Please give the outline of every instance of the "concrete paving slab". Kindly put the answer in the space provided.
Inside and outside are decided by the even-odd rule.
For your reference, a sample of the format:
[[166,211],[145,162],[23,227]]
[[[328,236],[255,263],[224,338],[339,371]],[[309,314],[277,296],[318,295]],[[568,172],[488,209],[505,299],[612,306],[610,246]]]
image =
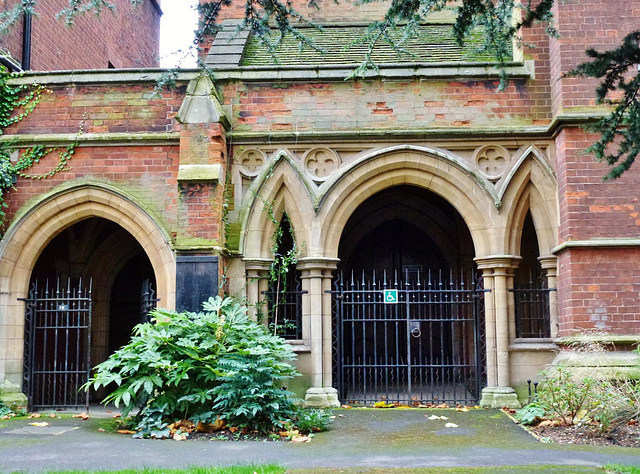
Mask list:
[[[576,466],[598,466],[610,463],[640,465],[640,448],[626,448],[558,445],[541,443],[497,410],[473,410],[465,414],[451,410],[354,409],[336,411],[337,417],[328,432],[317,434],[310,443],[239,441],[235,442],[219,441],[134,440],[128,435],[117,434],[107,428],[114,423],[110,418],[93,417],[87,421],[66,417],[50,419],[49,435],[34,434],[28,420],[9,420],[0,424],[0,472],[39,473],[54,470],[111,470],[140,467],[171,468],[258,463],[275,463],[287,467],[308,469],[311,473],[314,468],[369,467],[387,468],[404,467],[532,466],[541,465]],[[427,420],[434,413],[449,418],[445,420]],[[457,428],[445,428],[447,422],[458,424]]]

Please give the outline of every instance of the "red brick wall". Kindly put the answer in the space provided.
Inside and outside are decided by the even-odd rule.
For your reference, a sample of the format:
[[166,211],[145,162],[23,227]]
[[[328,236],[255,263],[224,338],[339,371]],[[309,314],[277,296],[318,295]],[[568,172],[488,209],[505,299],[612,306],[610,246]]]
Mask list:
[[[4,195],[8,205],[7,222],[10,222],[16,210],[34,198],[53,189],[57,186],[71,182],[77,179],[83,179],[112,184],[138,199],[146,205],[152,213],[158,216],[171,228],[175,228],[177,203],[177,172],[179,161],[178,145],[170,146],[145,146],[79,147],[68,164],[69,171],[60,172],[49,178],[38,180],[19,178],[15,189]],[[58,155],[55,151],[30,170],[32,174],[46,173],[57,163]]]
[[[384,14],[387,10],[389,6],[389,2],[373,2],[361,5],[355,5],[356,1],[348,0],[337,2],[334,0],[318,0],[315,2],[320,8],[315,8],[306,0],[293,0],[291,3],[296,10],[301,13],[304,17],[318,22],[327,21],[367,21],[380,20],[384,18]],[[220,15],[220,19],[239,19],[244,17],[245,11],[245,3],[235,1],[228,7],[223,8]]]
[[[68,4],[66,0],[43,0],[37,4],[38,16],[32,19],[32,37],[31,70],[99,69],[107,68],[110,61],[117,68],[157,67],[159,50],[159,26],[160,16],[150,0],[144,0],[136,7],[131,5],[130,0],[113,0],[109,2],[115,5],[115,12],[105,9],[98,19],[93,13],[79,16],[72,28],[67,27],[63,19],[57,20],[54,16]],[[21,21],[7,38],[0,37],[0,47],[8,49],[14,58],[21,62],[22,42],[22,23]]]
[[595,92],[596,81],[579,78],[563,78],[562,75],[587,59],[584,51],[589,47],[600,51],[618,46],[625,35],[640,28],[640,5],[637,1],[611,0],[566,0],[563,2],[557,1],[554,7],[557,28],[560,34],[560,38],[551,40],[550,48],[552,64],[553,108],[556,113],[564,109],[592,106],[595,102]]
[[233,127],[235,131],[304,130],[377,129],[411,129],[429,127],[506,127],[520,125],[547,124],[550,117],[547,105],[549,100],[547,87],[531,88],[523,81],[511,82],[505,91],[498,91],[498,81],[441,82],[437,81],[376,81],[363,83],[340,82],[336,83],[279,83],[275,86],[267,83],[235,83],[224,86],[225,103],[233,105]]
[[[558,188],[560,217],[559,242],[608,238],[637,238],[640,234],[640,195],[636,192],[640,187],[640,168],[634,167],[619,179],[611,182],[602,182],[608,166],[596,162],[593,156],[583,152],[597,138],[578,128],[565,128],[556,139],[558,162]],[[559,318],[561,335],[569,335],[577,330],[587,328],[601,328],[613,333],[640,334],[640,306],[637,301],[640,290],[640,248],[616,249],[595,247],[587,249],[568,249],[560,254],[558,265],[558,288]]]
[[[179,187],[177,177],[182,143],[177,140],[172,143],[140,146],[103,144],[79,146],[68,164],[68,170],[40,180],[19,178],[16,187],[4,196],[8,205],[6,225],[10,225],[15,213],[24,206],[33,206],[39,197],[59,186],[81,180],[109,184],[136,198],[154,218],[170,232],[174,240],[204,239],[220,241],[220,224],[222,209],[222,185],[205,185],[198,188]],[[86,133],[127,132],[153,132],[180,131],[180,126],[174,118],[184,98],[184,86],[156,97],[151,96],[155,83],[138,84],[55,87],[52,92],[44,95],[41,102],[27,119],[6,129],[7,134],[77,133],[84,117]],[[225,155],[224,139],[220,137],[219,124],[214,124],[206,136],[219,139],[206,142],[212,154]],[[58,155],[55,151],[27,171],[31,174],[46,173],[57,165]],[[220,179],[224,183],[224,172]]]
[[185,85],[174,90],[162,92],[158,95],[153,94],[154,83],[140,85],[125,85],[109,86],[105,85],[89,86],[50,87],[52,92],[43,94],[40,102],[31,114],[24,120],[10,127],[4,132],[8,134],[77,133],[81,123],[85,118],[85,133],[114,132],[143,132],[179,130],[179,126],[173,119],[182,102]]
[[616,334],[640,334],[640,306],[637,301],[640,290],[640,247],[629,249],[573,249],[560,254],[558,262],[559,268],[558,279],[559,336],[568,336],[584,330],[597,329]]

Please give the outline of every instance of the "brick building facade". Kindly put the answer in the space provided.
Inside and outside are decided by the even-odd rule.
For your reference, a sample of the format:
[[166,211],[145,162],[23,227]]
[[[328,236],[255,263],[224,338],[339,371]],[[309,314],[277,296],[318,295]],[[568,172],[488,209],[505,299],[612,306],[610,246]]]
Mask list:
[[[37,15],[32,17],[30,22],[23,17],[7,36],[0,36],[0,55],[8,54],[12,60],[24,70],[49,71],[60,70],[121,68],[145,68],[158,66],[160,18],[162,14],[159,3],[155,0],[145,0],[134,6],[129,0],[116,0],[110,3],[114,6],[114,10],[105,8],[98,19],[93,13],[78,16],[71,27],[66,26],[64,19],[55,16],[69,5],[65,0],[47,0],[37,4]],[[12,6],[11,0],[7,0],[3,3],[8,7]]]
[[[363,25],[343,23],[345,4],[325,10],[325,32],[309,32],[330,50],[323,56],[285,42],[274,58],[251,36],[234,34],[236,12],[230,9],[206,59],[215,72],[215,83],[194,71],[181,72],[174,90],[152,93],[160,73],[127,71],[30,74],[18,80],[41,83],[51,89],[31,115],[6,131],[21,144],[65,145],[73,140],[82,120],[86,128],[68,169],[46,180],[20,179],[8,196],[7,230],[0,244],[0,376],[7,399],[33,371],[34,361],[25,356],[25,305],[23,301],[35,280],[93,278],[92,364],[104,359],[119,341],[115,334],[139,320],[141,283],[152,283],[162,306],[193,309],[216,288],[245,299],[254,318],[270,310],[268,270],[274,258],[272,237],[278,222],[292,229],[299,252],[285,316],[300,329],[291,336],[303,377],[298,383],[310,404],[386,399],[515,404],[515,394],[546,365],[572,354],[566,343],[584,332],[616,345],[604,363],[620,367],[638,363],[631,350],[639,335],[637,298],[640,285],[639,205],[634,191],[640,182],[640,170],[633,168],[614,183],[601,181],[607,169],[583,151],[595,140],[580,127],[603,112],[593,102],[594,83],[561,75],[584,59],[583,47],[612,48],[637,25],[640,13],[637,2],[559,1],[555,11],[560,38],[549,38],[540,26],[524,32],[525,50],[515,48],[505,91],[498,91],[499,71],[471,47],[459,48],[452,40],[447,16],[422,26],[408,56],[380,48],[377,69],[361,81],[344,80],[361,57],[340,45],[361,32]],[[380,5],[367,5],[366,21]],[[33,172],[47,170],[45,160]]]

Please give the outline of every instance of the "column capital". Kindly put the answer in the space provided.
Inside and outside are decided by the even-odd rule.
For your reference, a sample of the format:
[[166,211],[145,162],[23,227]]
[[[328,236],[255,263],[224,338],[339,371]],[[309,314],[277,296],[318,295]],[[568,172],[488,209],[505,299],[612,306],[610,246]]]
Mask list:
[[304,257],[297,260],[296,267],[297,269],[303,271],[322,271],[327,270],[332,271],[336,269],[338,264],[341,261],[337,258],[317,257]]
[[473,258],[479,269],[483,270],[488,269],[513,269],[517,268],[519,264],[523,257],[512,255],[493,255],[484,257],[479,257]]
[[260,258],[243,258],[243,262],[245,263],[245,268],[247,271],[251,270],[260,271],[265,270],[269,270],[274,259]]
[[537,258],[540,263],[542,269],[549,270],[556,270],[557,266],[557,256],[553,255],[549,255],[545,256],[541,256]]

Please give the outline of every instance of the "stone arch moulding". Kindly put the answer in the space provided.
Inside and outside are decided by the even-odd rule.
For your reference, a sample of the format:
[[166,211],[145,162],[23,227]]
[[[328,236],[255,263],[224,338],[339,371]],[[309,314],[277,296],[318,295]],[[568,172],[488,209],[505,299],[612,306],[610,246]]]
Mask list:
[[540,255],[550,255],[552,250],[557,244],[557,224],[558,220],[557,199],[557,182],[554,174],[540,150],[532,146],[527,148],[517,161],[517,165],[510,170],[508,178],[501,190],[501,198],[509,212],[506,216],[504,242],[508,254],[520,255],[520,236],[527,212],[531,212],[539,244]]
[[134,237],[144,250],[149,259],[156,274],[157,294],[165,307],[171,308],[175,307],[175,258],[166,233],[133,199],[105,185],[92,184],[73,187],[56,193],[39,203],[24,214],[10,227],[0,247],[0,312],[7,316],[0,319],[5,325],[23,327],[23,303],[16,300],[27,295],[30,275],[37,259],[43,250],[54,237],[73,224],[90,217],[101,217],[117,223]]
[[[305,177],[303,172],[296,161],[291,158],[289,154],[282,150],[275,154],[273,161],[266,167],[250,188],[242,208],[247,210],[242,223],[242,232],[240,238],[240,249],[245,258],[272,258],[270,251],[270,244],[271,236],[275,230],[275,225],[268,216],[263,206],[270,205],[275,218],[279,219],[285,210],[288,215],[296,236],[296,240],[300,243],[306,242],[309,231],[309,224],[314,215],[313,202],[314,197],[313,186]],[[306,245],[301,247],[302,256],[306,255]]]
[[494,187],[486,178],[479,176],[462,160],[441,150],[409,145],[402,145],[381,150],[363,157],[344,169],[340,176],[325,183],[320,188],[316,226],[311,232],[311,249],[326,257],[337,257],[340,236],[349,217],[362,202],[372,195],[387,188],[405,184],[427,189],[444,198],[459,212],[470,231],[477,256],[490,255],[497,252],[488,222],[497,218],[499,205]]

